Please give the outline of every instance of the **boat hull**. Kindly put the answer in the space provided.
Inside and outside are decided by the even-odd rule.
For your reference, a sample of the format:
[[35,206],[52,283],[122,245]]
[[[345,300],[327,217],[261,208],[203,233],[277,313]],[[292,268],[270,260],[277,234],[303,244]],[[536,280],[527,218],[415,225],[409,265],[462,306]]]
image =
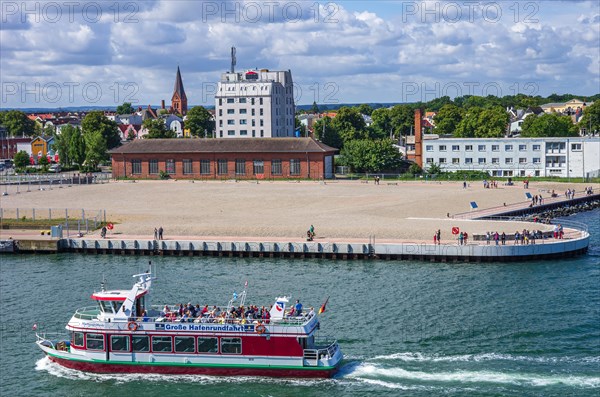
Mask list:
[[321,369],[308,367],[304,368],[291,368],[227,366],[178,365],[139,363],[124,364],[120,363],[93,362],[67,359],[47,354],[50,360],[64,367],[85,372],[100,373],[160,374],[171,375],[199,375],[222,376],[252,376],[275,377],[302,378],[331,378],[337,371],[339,367],[325,368]]

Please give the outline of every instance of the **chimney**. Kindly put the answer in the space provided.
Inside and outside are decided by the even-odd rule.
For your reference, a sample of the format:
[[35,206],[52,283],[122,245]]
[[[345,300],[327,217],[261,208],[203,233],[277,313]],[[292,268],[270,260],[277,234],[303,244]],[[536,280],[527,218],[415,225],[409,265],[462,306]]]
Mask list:
[[165,109],[165,100],[163,100],[165,99],[161,100],[161,109]]
[[422,109],[416,109],[414,113],[414,126],[415,142],[415,162],[423,169],[422,138]]

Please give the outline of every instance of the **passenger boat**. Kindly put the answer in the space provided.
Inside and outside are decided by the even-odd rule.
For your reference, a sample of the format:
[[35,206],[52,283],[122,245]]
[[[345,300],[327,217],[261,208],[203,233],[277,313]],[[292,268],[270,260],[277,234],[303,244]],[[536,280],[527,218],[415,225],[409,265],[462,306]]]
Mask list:
[[164,306],[151,306],[151,285],[156,278],[149,272],[132,276],[137,279],[131,290],[105,290],[103,282],[102,290],[91,295],[97,306],[78,309],[65,327],[70,334],[56,339],[37,332],[37,344],[51,361],[72,369],[100,373],[138,373],[266,376],[320,378],[334,376],[344,356],[335,340],[321,340],[315,336],[320,327],[318,315],[313,310],[290,316],[287,308],[290,297],[277,297],[270,310],[266,308],[258,320],[252,313],[236,318],[233,312],[243,307],[246,295],[246,286],[240,296],[239,305],[234,306],[237,296],[231,299],[226,310],[220,314],[204,309],[197,317],[182,315],[177,311],[167,311]]

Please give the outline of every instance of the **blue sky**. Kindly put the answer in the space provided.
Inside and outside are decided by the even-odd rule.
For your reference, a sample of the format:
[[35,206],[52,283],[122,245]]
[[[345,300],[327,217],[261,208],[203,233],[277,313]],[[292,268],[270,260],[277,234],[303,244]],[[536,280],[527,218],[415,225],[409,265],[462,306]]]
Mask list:
[[27,3],[2,0],[0,4],[0,55],[1,107],[115,106],[127,100],[140,107],[170,101],[177,65],[181,68],[189,103],[212,105],[214,88],[222,72],[229,68],[230,46],[237,46],[237,70],[256,68],[291,70],[296,86],[297,104],[323,103],[402,102],[426,101],[444,95],[487,95],[572,93],[589,96],[600,92],[600,2],[592,1],[348,1],[329,2],[309,1],[175,1],[169,0],[72,2],[40,1]]

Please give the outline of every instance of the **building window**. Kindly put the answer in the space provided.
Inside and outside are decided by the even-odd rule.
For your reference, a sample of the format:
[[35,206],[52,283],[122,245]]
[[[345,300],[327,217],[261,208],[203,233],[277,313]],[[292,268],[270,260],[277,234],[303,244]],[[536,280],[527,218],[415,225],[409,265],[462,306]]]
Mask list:
[[241,338],[221,338],[221,353],[224,354],[241,354],[242,352],[242,343]]
[[219,127],[222,127],[223,125],[223,120],[221,120],[223,119],[219,120]]
[[246,173],[245,164],[245,160],[243,159],[236,159],[235,166],[235,174],[238,175],[245,175]]
[[219,109],[219,116],[222,116],[223,114],[223,113],[222,109]]
[[431,164],[433,164],[433,158],[426,158],[426,163]]
[[513,163],[513,159],[511,158],[505,158],[505,164],[511,164]]
[[466,145],[465,148],[466,151],[471,151],[473,150],[473,146],[471,145]]
[[430,152],[433,151],[433,145],[426,145],[426,151]]
[[251,98],[251,105],[254,105],[255,103],[255,98]]
[[246,136],[248,135],[248,131],[246,130],[240,130],[240,136]]
[[259,126],[263,127],[264,126],[264,122],[263,119],[260,119],[259,122]]
[[241,119],[240,122],[241,125],[247,125],[247,120],[245,119]]
[[95,334],[90,333],[86,334],[86,345],[88,350],[104,350],[104,338],[103,334]]
[[574,151],[581,151],[582,149],[582,144],[580,143],[575,143],[571,144],[571,150]]
[[282,160],[278,159],[274,159],[272,160],[271,161],[271,174],[274,175],[282,175]]
[[245,98],[240,98],[239,101],[239,103],[246,103],[247,101],[247,99]]
[[499,151],[499,145],[492,145],[492,151]]
[[439,147],[439,151],[446,151],[446,145],[440,145]]
[[235,113],[235,109],[227,109],[227,114],[233,114]]
[[218,338],[212,338],[198,337],[197,341],[198,343],[198,353],[217,353],[218,351]]
[[247,109],[239,109],[239,113],[242,114],[247,114]]
[[511,170],[506,170],[508,171],[504,171],[503,174],[505,177],[509,177],[513,176],[513,171]]
[[452,151],[460,151],[460,146],[458,145],[452,145]]
[[219,98],[219,106],[223,105],[222,104],[222,98]]
[[446,163],[446,158],[439,158],[439,164],[443,164]]
[[235,103],[234,98],[227,98],[227,103],[230,104],[234,103],[234,101]]
[[290,162],[290,175],[300,175],[301,171],[300,159],[291,159]]
[[458,158],[452,158],[452,164],[458,164],[460,163],[460,159]]
[[210,173],[210,160],[202,159],[204,160],[200,160],[200,174],[205,175],[211,174]]
[[228,119],[227,121],[227,125],[235,125],[235,120],[231,119]]
[[172,350],[172,341],[170,336],[152,336],[152,351],[155,352],[171,352]]
[[175,352],[187,353],[191,353],[195,352],[195,338],[192,336],[185,336],[187,337],[180,336],[176,336],[175,339]]
[[478,164],[485,164],[486,162],[486,158],[478,158]]
[[534,144],[533,147],[533,151],[540,151],[541,149],[541,145],[537,144]]
[[540,171],[538,170],[535,171],[535,176],[538,177],[540,176]]
[[[263,98],[259,98],[259,105],[263,105]],[[262,113],[262,108],[261,111]]]
[[228,174],[228,164],[226,159],[219,159],[217,163],[218,168],[217,171],[219,175],[223,175]]
[[260,132],[260,137],[264,137],[264,130],[261,129]]
[[259,115],[262,116],[263,116],[263,109],[261,109],[263,108],[259,109]]
[[121,335],[111,335],[111,351],[123,351],[128,352],[129,350],[129,336]]
[[132,336],[132,347],[133,352],[149,352],[149,337],[147,336]]
[[478,145],[478,151],[482,152],[486,151],[486,146],[484,145]]
[[254,160],[253,163],[253,171],[254,175],[263,175],[264,173],[264,162],[261,160]]
[[183,162],[183,174],[184,174],[188,175],[193,173],[193,164],[191,159],[184,159]]
[[166,173],[172,175],[170,174],[175,174],[176,171],[175,166],[175,162],[173,159],[170,159],[166,160]]
[[254,116],[255,116],[255,109],[251,109],[251,115]]
[[499,164],[499,158],[492,158],[492,164]]
[[465,158],[465,164],[471,164],[473,163],[473,159],[471,158]]
[[228,130],[227,132],[228,136],[234,136],[235,134],[235,130]]
[[527,159],[525,158],[519,158],[519,162],[520,164],[524,164],[527,163]]
[[131,164],[132,170],[132,174],[141,174],[141,160],[132,160]]
[[534,164],[538,164],[541,163],[541,159],[539,158],[533,158],[533,162]]
[[221,139],[223,136],[223,132],[221,129],[219,133],[220,137]]
[[513,151],[513,145],[505,145],[505,151]]
[[527,145],[523,144],[520,144],[519,147],[519,151],[526,151],[527,149]]

